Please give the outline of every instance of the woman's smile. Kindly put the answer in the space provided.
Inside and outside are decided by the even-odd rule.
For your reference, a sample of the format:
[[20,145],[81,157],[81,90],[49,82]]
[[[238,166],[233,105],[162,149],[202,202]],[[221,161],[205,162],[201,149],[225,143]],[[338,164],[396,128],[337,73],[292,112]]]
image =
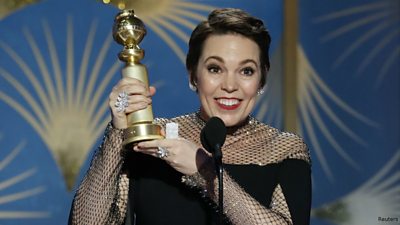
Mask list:
[[216,98],[216,102],[219,107],[224,110],[233,110],[237,109],[240,105],[241,101],[239,99],[235,98]]

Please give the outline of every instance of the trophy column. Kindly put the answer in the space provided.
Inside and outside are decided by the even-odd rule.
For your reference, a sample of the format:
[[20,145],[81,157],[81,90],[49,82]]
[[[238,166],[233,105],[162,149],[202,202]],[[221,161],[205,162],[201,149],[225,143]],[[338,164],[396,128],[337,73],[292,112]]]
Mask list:
[[[144,51],[138,45],[142,40],[146,33],[145,27],[142,21],[136,17],[133,10],[122,10],[115,18],[113,29],[113,37],[116,42],[124,46],[124,49],[120,52],[118,56],[121,61],[125,62],[125,66],[122,70],[122,76],[135,78],[143,82],[149,88],[147,69],[140,61],[144,56]],[[128,127],[124,132],[124,138],[123,145],[125,146],[137,142],[147,140],[160,139],[164,138],[161,134],[161,127],[158,125],[153,123],[153,114],[151,104],[147,108],[131,113],[127,115],[128,123]]]

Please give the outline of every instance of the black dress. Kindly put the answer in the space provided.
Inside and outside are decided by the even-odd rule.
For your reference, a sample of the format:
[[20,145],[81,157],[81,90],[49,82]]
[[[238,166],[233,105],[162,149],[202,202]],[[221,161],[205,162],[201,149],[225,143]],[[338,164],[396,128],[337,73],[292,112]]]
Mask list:
[[[178,225],[211,225],[218,224],[218,214],[216,210],[216,205],[202,196],[198,190],[190,188],[181,182],[182,174],[176,171],[163,161],[157,158],[139,153],[134,152],[130,153],[126,161],[130,172],[130,187],[126,225],[167,225],[171,224]],[[236,182],[248,193],[259,202],[266,207],[270,207],[272,194],[278,182],[283,189],[292,218],[293,224],[308,224],[309,218],[309,213],[306,208],[300,208],[296,206],[308,205],[311,199],[310,186],[310,180],[304,180],[305,177],[310,177],[310,166],[307,162],[297,159],[288,159],[278,163],[261,166],[257,165],[224,165],[225,169]],[[305,194],[301,198],[297,197],[299,192]],[[226,217],[224,220],[226,224],[230,224]],[[295,171],[297,174],[290,174],[290,171]]]

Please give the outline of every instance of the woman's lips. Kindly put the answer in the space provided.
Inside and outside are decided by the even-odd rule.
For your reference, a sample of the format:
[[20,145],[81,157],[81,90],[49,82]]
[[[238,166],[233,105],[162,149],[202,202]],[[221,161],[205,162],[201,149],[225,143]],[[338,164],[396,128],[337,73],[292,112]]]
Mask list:
[[216,102],[219,107],[225,110],[233,110],[237,109],[240,105],[240,100],[236,98],[216,98]]

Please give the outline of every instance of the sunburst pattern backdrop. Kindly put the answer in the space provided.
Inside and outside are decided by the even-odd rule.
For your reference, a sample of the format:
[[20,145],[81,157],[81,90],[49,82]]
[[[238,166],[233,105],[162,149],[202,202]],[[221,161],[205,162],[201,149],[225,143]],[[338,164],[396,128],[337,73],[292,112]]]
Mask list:
[[[254,116],[283,130],[284,113],[282,107],[284,100],[282,70],[286,65],[282,60],[283,44],[283,1],[205,0],[134,0],[130,1],[64,0],[5,0],[0,6],[0,224],[66,224],[73,193],[87,168],[92,154],[102,137],[102,133],[110,117],[107,105],[107,95],[120,76],[121,63],[116,59],[121,47],[112,40],[111,30],[118,7],[133,8],[146,25],[148,33],[140,46],[147,52],[143,62],[148,67],[150,82],[158,88],[157,94],[153,99],[154,114],[158,117],[170,117],[194,111],[199,107],[196,94],[190,91],[184,64],[187,41],[194,26],[216,7],[236,7],[244,9],[265,21],[272,35],[273,45],[270,53],[272,64],[264,94],[258,100]],[[312,224],[398,224],[400,220],[400,204],[399,137],[400,133],[399,50],[399,0],[314,1],[298,0],[299,20],[299,35],[297,53],[297,93],[294,97],[298,103],[297,122],[298,131],[309,145],[313,161],[313,199]]]

